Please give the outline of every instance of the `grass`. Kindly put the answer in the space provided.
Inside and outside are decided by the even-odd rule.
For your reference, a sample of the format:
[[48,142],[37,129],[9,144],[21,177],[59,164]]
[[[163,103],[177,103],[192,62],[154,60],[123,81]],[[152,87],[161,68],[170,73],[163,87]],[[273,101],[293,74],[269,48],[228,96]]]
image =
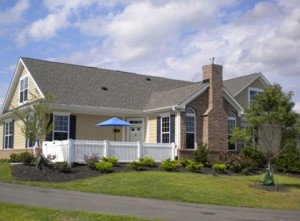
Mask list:
[[23,206],[5,203],[0,203],[0,213],[1,215],[0,220],[4,220],[25,221],[29,220],[34,221],[41,221],[39,220],[48,221],[70,221],[68,220],[77,221],[117,221],[121,221],[125,220],[132,221],[146,221],[147,219],[136,218],[132,216],[118,215],[113,215],[94,213],[90,212],[72,211],[68,211],[56,209],[48,209],[44,208],[27,206]]
[[[283,192],[271,192],[250,187],[257,181],[258,176],[232,176],[222,175],[218,176],[189,173],[147,172],[113,173],[92,178],[62,183],[23,182],[18,181],[14,181],[10,173],[10,169],[6,163],[2,163],[0,167],[0,180],[36,186],[58,188],[78,191],[98,193],[128,196],[187,202],[210,204],[233,206],[279,209],[290,210],[300,210],[300,178],[278,175],[274,175],[280,185],[287,187],[289,191]],[[264,178],[261,175],[260,179]]]

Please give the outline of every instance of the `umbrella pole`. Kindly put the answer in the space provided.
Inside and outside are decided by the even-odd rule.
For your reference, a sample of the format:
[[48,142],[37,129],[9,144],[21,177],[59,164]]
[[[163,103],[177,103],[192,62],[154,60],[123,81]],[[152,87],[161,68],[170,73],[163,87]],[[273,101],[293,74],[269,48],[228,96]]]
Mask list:
[[114,126],[114,139],[116,142],[116,126]]

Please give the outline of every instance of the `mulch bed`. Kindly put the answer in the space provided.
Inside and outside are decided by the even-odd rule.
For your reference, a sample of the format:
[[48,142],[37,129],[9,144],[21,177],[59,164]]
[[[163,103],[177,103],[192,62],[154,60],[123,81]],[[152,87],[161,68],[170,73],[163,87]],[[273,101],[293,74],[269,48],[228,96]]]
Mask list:
[[[56,169],[52,166],[45,166],[45,170],[36,170],[35,165],[26,166],[22,164],[10,164],[12,174],[16,180],[29,181],[55,182],[63,182],[94,177],[101,175],[105,175],[105,173],[101,173],[95,170],[91,170],[87,165],[81,164],[73,164],[70,172],[64,173]],[[284,192],[288,191],[288,187],[282,185],[272,186],[264,186],[261,182],[257,182],[249,186],[252,188],[259,189],[269,191],[277,191]],[[113,173],[128,172],[136,171],[131,169],[124,163],[120,163],[113,167]],[[201,170],[201,174],[207,174],[216,175],[210,167],[203,167]],[[161,167],[158,164],[154,167],[146,167],[143,171],[163,171]],[[178,168],[177,172],[181,172],[190,173],[186,168],[180,167],[182,168]],[[230,176],[234,176],[238,174],[232,173],[226,174]],[[298,174],[293,176],[300,177]]]
[[[65,182],[79,179],[83,179],[97,176],[101,175],[105,175],[105,173],[101,173],[95,170],[91,170],[87,165],[81,164],[74,164],[72,167],[70,172],[66,173],[61,172],[57,169],[53,168],[53,166],[45,166],[45,171],[41,170],[36,170],[35,165],[26,166],[22,164],[11,164],[10,167],[13,175],[16,180],[29,181],[57,182]],[[113,167],[113,173],[128,172],[132,172],[136,170],[131,169],[124,163],[120,163]],[[163,171],[161,167],[158,164],[154,167],[145,167],[143,171]],[[213,174],[212,169],[204,167],[201,171],[202,174]],[[178,168],[177,172],[189,172],[186,168]]]

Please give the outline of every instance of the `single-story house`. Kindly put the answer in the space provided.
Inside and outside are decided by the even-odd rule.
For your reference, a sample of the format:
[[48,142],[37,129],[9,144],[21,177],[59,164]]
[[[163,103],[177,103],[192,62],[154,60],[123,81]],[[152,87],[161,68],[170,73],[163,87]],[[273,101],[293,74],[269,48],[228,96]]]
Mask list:
[[187,154],[196,149],[198,144],[203,143],[207,144],[210,151],[215,152],[223,150],[238,151],[239,147],[235,144],[229,144],[228,139],[231,135],[232,128],[245,126],[246,122],[243,116],[243,109],[254,100],[254,96],[270,84],[262,73],[255,73],[223,81],[222,66],[213,63],[202,67],[202,74],[197,82],[185,81],[98,68],[22,57],[18,62],[3,105],[1,110],[0,119],[0,145],[3,150],[24,150],[33,146],[33,142],[29,142],[23,135],[19,126],[21,122],[11,111],[17,107],[30,112],[31,102],[35,99],[43,99],[46,93],[52,94],[55,98],[52,113],[49,120],[53,122],[53,132],[46,139],[51,140],[78,139],[83,140],[113,140],[112,128],[95,127],[96,124],[112,117],[118,117],[130,123],[132,126],[121,128],[116,140],[130,142],[139,141],[153,143],[175,143],[179,150],[180,154]]

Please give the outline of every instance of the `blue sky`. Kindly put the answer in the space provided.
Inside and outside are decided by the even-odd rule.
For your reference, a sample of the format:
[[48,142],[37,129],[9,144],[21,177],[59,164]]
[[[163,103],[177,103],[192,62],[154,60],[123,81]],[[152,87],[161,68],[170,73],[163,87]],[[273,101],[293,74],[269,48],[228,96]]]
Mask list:
[[294,91],[295,110],[300,111],[300,0],[209,0],[100,0],[0,0],[0,106],[2,105],[19,57],[29,57],[132,72],[184,80],[201,81],[201,66],[210,63],[209,57],[216,56],[216,63],[223,65],[223,77],[227,79],[257,72],[262,72],[271,83],[280,83],[285,91]]

